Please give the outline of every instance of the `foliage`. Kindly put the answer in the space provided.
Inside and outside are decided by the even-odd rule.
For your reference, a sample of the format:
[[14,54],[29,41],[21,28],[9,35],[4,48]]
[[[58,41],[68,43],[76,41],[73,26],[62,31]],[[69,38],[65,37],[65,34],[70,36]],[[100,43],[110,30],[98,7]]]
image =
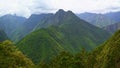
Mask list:
[[6,34],[3,30],[0,30],[0,42],[1,42],[8,39],[7,35]]
[[118,32],[107,41],[103,44],[94,50],[90,52],[88,52],[84,49],[82,49],[80,53],[74,55],[73,53],[73,55],[67,52],[61,52],[58,56],[54,57],[53,58],[49,63],[45,63],[50,67],[47,68],[120,68],[120,29]]
[[5,41],[0,43],[0,68],[9,68],[7,67],[12,68],[29,68],[33,66],[34,65],[31,60],[25,57],[22,53],[23,52],[21,52],[12,44],[13,43],[7,40]]

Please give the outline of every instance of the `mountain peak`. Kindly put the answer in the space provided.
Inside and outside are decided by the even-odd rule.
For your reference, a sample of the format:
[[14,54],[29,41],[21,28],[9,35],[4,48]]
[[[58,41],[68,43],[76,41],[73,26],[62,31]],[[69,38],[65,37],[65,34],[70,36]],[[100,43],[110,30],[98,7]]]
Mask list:
[[69,10],[66,12],[70,13],[74,13],[72,11]]
[[59,9],[58,12],[66,12],[62,9]]
[[68,10],[67,13],[67,14],[74,15],[75,15],[72,11]]
[[61,17],[66,16],[64,15],[70,16],[68,15],[72,16],[76,16],[72,11],[68,10],[67,12],[62,9],[59,9],[56,13],[55,15]]
[[56,15],[61,15],[65,14],[65,11],[63,9],[59,9],[56,13]]

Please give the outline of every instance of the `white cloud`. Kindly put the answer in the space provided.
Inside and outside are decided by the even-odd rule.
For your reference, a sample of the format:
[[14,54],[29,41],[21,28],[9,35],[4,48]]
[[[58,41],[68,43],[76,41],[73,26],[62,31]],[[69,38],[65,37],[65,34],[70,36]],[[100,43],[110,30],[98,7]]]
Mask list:
[[[120,7],[120,0],[50,0],[52,4],[52,7],[57,8],[57,9],[62,8],[66,10],[71,10],[77,13],[82,12],[99,12],[100,11],[101,13],[101,10],[104,12],[108,11],[107,7],[108,8],[115,7]],[[112,9],[110,10],[109,8],[109,12],[110,11],[112,11]]]
[[50,12],[54,12],[58,10],[58,9],[71,10],[76,13],[86,12],[90,12],[101,13],[113,11],[119,11],[120,9],[120,0],[0,0],[0,15],[9,14],[15,14],[28,17],[29,16],[34,13],[39,13]]

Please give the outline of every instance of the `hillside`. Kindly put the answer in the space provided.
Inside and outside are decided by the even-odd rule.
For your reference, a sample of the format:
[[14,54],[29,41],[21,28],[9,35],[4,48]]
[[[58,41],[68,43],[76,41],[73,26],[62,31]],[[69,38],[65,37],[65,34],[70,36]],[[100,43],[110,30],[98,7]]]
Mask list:
[[[109,33],[104,30],[103,30],[92,25],[85,21],[78,18],[75,14],[70,11],[64,12],[66,11],[61,10],[59,10],[51,19],[52,22],[53,20],[53,24],[52,26],[40,29],[42,27],[38,26],[36,28],[37,31],[35,31],[27,35],[27,36],[17,43],[17,47],[25,54],[32,58],[32,60],[36,63],[38,63],[38,61],[45,60],[46,58],[49,59],[52,55],[56,55],[59,52],[63,50],[64,50],[68,51],[72,53],[76,53],[80,51],[83,47],[89,51],[96,47],[100,44],[104,42],[110,35]],[[62,13],[60,12],[62,11]],[[49,19],[48,20],[49,22]]]
[[120,66],[120,52],[119,54],[120,50],[120,30],[118,31],[108,40],[100,47],[96,50],[100,53],[99,54],[97,53],[96,52],[97,56],[97,60],[96,67],[100,68],[98,67],[107,68],[119,68]]
[[1,42],[8,39],[7,35],[6,34],[3,30],[0,30],[0,42]]
[[111,24],[117,23],[115,21],[108,17],[103,14],[99,14],[91,13],[80,13],[82,14],[78,14],[77,16],[82,19],[88,22],[89,22],[89,23],[101,28]]
[[40,30],[34,32],[30,34],[23,39],[22,38],[22,42],[21,40],[17,45],[18,48],[22,51],[23,51],[23,53],[27,55],[31,58],[33,58],[31,59],[35,62],[39,62],[41,60],[49,59],[56,54],[61,51],[62,51],[63,48],[61,46],[48,32],[44,29],[40,29]]
[[77,54],[73,55],[69,52],[64,51],[60,53],[56,56],[51,59],[49,63],[44,62],[40,62],[38,66],[38,67],[45,68],[43,67],[52,68],[50,67],[59,68],[120,68],[120,30],[118,31],[109,39],[103,44],[98,47],[92,51],[90,52],[88,52],[84,49],[83,49]]

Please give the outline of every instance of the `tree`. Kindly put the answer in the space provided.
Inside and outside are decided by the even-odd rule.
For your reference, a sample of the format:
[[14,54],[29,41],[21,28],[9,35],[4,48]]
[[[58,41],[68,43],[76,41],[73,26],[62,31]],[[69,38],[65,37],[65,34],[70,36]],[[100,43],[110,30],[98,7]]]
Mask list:
[[23,53],[19,51],[12,43],[13,42],[11,42],[7,40],[8,41],[1,42],[0,45],[0,68],[9,68],[7,67],[12,68],[21,68],[19,67],[25,68],[29,68],[33,66],[34,66],[34,65],[30,59],[26,58],[26,56],[22,54]]

